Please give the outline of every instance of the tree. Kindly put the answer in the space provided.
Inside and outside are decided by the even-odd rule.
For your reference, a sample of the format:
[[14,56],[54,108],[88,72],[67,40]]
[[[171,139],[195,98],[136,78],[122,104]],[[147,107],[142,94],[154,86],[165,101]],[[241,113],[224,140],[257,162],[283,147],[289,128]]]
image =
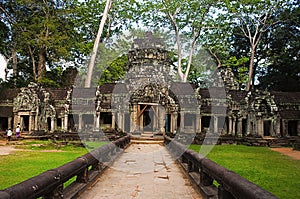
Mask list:
[[268,61],[269,64],[261,69],[261,73],[258,79],[260,83],[259,88],[263,89],[281,91],[300,91],[299,84],[300,86],[300,63],[299,59],[300,43],[299,39],[300,35],[300,26],[299,28],[300,21],[299,17],[300,13],[299,2],[296,1],[287,8],[282,8],[279,12],[274,15],[280,23],[278,23],[276,28],[270,30],[269,34],[267,36],[263,41],[268,45],[268,49],[266,52],[264,59]]
[[[10,49],[9,49],[13,62],[14,76],[15,80],[19,74],[21,78],[27,77],[27,81],[40,81],[46,73],[46,67],[53,68],[57,66],[63,60],[66,62],[75,60],[74,52],[77,51],[75,47],[79,42],[83,42],[74,25],[73,20],[74,13],[73,10],[77,5],[77,1],[35,1],[31,0],[27,1],[13,1],[9,0],[1,3],[0,2],[1,20],[9,29],[9,42]],[[31,65],[31,71],[26,70]]]
[[256,57],[255,58],[256,51],[258,46],[261,41],[262,37],[271,27],[275,25],[278,21],[274,21],[272,16],[279,8],[283,6],[284,1],[262,0],[239,0],[237,1],[226,1],[227,7],[232,18],[232,22],[237,24],[242,32],[244,37],[247,38],[250,49],[250,58],[248,78],[246,86],[246,90],[249,91],[250,89],[252,80],[255,73],[254,68],[254,64]]
[[122,55],[116,59],[102,72],[98,85],[101,85],[107,83],[113,83],[123,78],[125,74],[129,69],[128,68],[128,56],[126,55]]
[[105,9],[104,9],[101,21],[99,27],[99,28],[96,39],[95,40],[93,49],[90,60],[88,67],[87,77],[86,78],[85,83],[85,87],[89,88],[91,84],[91,80],[94,66],[95,65],[96,55],[98,48],[99,43],[101,38],[105,23],[108,16],[108,13],[110,9],[111,5],[111,0],[107,0],[106,3]]
[[[178,60],[177,62],[178,74],[182,82],[186,82],[192,65],[192,61],[196,50],[196,47],[201,45],[201,37],[205,29],[210,29],[217,28],[214,22],[214,12],[216,11],[215,7],[219,6],[218,1],[206,0],[198,1],[200,0],[171,0],[173,1],[165,0],[158,0],[154,1],[148,2],[145,5],[148,9],[144,17],[147,24],[162,28],[162,30],[173,30],[176,40],[176,44]],[[185,58],[187,55],[187,64],[185,68],[183,68],[182,63]],[[149,20],[155,23],[147,22],[147,16]]]

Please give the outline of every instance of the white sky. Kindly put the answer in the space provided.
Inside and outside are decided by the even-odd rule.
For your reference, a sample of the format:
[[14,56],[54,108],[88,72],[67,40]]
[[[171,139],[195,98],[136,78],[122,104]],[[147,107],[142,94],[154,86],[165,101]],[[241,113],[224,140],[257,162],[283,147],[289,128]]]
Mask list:
[[3,81],[4,80],[5,74],[6,62],[5,62],[3,57],[0,53],[0,79],[1,77]]

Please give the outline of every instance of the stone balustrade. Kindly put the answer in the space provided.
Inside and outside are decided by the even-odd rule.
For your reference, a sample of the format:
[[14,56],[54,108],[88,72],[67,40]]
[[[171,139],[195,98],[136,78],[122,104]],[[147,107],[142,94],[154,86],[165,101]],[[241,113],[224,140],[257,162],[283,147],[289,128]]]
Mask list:
[[[198,153],[188,149],[180,143],[166,136],[164,141],[166,146],[170,152],[179,162],[184,169],[187,174],[199,190],[204,198],[238,199],[242,198],[245,199],[276,199],[277,197],[253,183],[233,172],[219,165]],[[215,180],[219,185],[218,187],[214,184]]]
[[[22,182],[6,189],[0,191],[0,199],[25,199],[37,198],[50,199],[69,198],[73,198],[83,191],[98,178],[101,173],[115,160],[130,143],[130,136],[126,136],[114,141],[100,147],[64,165],[54,169],[49,170],[39,175]],[[64,183],[70,180],[76,176],[76,180],[66,187],[64,187]]]

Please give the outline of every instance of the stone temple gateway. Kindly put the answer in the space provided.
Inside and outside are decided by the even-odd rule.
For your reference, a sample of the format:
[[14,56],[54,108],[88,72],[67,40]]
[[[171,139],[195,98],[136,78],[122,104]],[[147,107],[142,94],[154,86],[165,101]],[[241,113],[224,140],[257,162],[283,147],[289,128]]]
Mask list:
[[168,59],[168,54],[161,40],[153,37],[151,33],[147,33],[144,39],[136,39],[133,44],[128,54],[128,62],[129,70],[122,81],[103,85],[92,89],[74,87],[62,89],[43,88],[32,82],[27,88],[2,90],[0,97],[0,131],[4,133],[7,128],[15,128],[20,123],[24,136],[36,135],[37,133],[62,132],[60,133],[75,132],[86,133],[104,131],[121,131],[136,134],[194,133],[201,134],[217,134],[223,136],[241,137],[249,135],[262,138],[300,136],[300,92],[270,92],[257,90],[249,92],[240,90],[231,69],[221,67],[216,73],[216,80],[213,87],[205,89],[200,89],[189,83],[182,83],[174,80],[174,73],[171,68],[171,63]]

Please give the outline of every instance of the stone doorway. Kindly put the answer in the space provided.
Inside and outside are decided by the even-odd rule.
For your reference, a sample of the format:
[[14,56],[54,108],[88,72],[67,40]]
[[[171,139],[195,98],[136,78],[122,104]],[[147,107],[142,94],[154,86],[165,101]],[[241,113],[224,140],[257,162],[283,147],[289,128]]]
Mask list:
[[29,115],[21,115],[20,118],[21,130],[27,132],[29,131]]
[[140,127],[140,131],[143,132],[149,132],[153,133],[154,131],[158,130],[159,116],[158,117],[159,111],[158,104],[150,103],[140,103],[138,106],[138,126]]

